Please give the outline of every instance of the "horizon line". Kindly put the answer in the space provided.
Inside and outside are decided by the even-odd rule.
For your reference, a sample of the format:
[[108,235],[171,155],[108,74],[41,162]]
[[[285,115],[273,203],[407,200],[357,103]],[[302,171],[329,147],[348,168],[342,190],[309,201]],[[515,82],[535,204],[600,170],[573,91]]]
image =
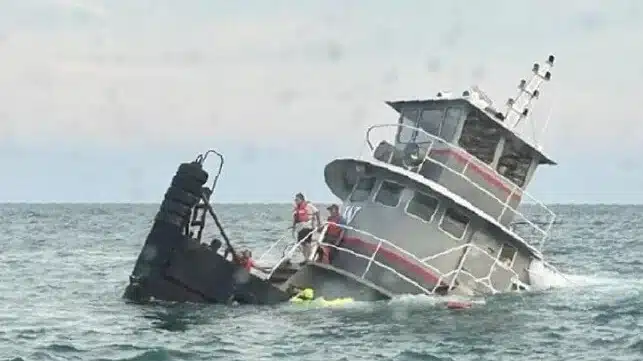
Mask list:
[[[122,201],[103,201],[99,202],[77,201],[0,201],[0,206],[9,205],[160,205],[162,200],[157,202],[145,201],[134,202]],[[575,205],[580,206],[584,205],[597,206],[643,206],[643,203],[596,202],[584,202],[580,203],[574,202],[555,202],[551,203],[543,203],[548,206],[569,205]],[[211,202],[211,204],[224,205],[292,205],[294,202],[272,201],[228,201],[226,202]],[[322,204],[331,204],[336,203],[341,206],[344,202],[330,201],[313,201],[313,203]],[[520,205],[538,205],[535,203],[531,203],[525,202]]]

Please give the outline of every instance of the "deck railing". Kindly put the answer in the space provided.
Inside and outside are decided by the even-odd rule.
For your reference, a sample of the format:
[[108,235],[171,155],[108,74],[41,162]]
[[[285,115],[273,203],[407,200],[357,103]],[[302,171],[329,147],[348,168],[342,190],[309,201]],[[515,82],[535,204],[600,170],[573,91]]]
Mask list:
[[[537,244],[537,248],[541,249],[555,220],[556,214],[540,201],[509,179],[499,173],[490,166],[472,155],[462,148],[434,135],[427,132],[420,128],[397,123],[395,124],[380,124],[369,127],[366,133],[366,142],[370,151],[368,155],[360,154],[360,159],[368,159],[392,164],[394,155],[393,151],[387,160],[374,159],[374,153],[375,147],[371,139],[371,133],[374,129],[383,128],[395,128],[397,135],[397,129],[406,128],[421,133],[426,140],[421,143],[430,143],[424,151],[424,156],[418,166],[406,169],[418,174],[426,162],[430,162],[456,175],[497,202],[502,208],[501,213],[495,218],[499,223],[507,212],[514,213],[514,219],[528,226],[525,234],[517,229],[512,229],[520,238],[532,245]],[[486,170],[499,178],[512,189],[503,200],[465,174],[471,164]],[[461,171],[453,168],[436,157],[433,151],[439,149],[448,149],[467,159]],[[524,214],[511,204],[513,197],[519,193],[522,200],[532,204],[540,210],[536,213],[545,213],[546,222],[540,222],[537,217],[528,216]],[[544,224],[543,228],[537,223]]]
[[[472,282],[485,288],[489,293],[494,294],[504,291],[494,288],[491,282],[491,276],[497,268],[503,269],[511,274],[511,283],[518,285],[523,289],[529,290],[529,286],[521,282],[517,273],[509,266],[500,261],[500,252],[495,256],[491,255],[484,249],[474,244],[470,243],[451,248],[427,257],[421,258],[402,248],[392,242],[374,235],[368,232],[349,226],[326,222],[323,226],[318,239],[323,240],[329,225],[333,225],[342,228],[345,232],[350,231],[366,239],[372,239],[376,248],[369,256],[341,246],[318,241],[313,243],[317,246],[322,246],[334,248],[340,252],[347,253],[362,259],[369,260],[362,273],[355,275],[359,278],[365,279],[373,264],[393,273],[402,280],[418,288],[424,294],[434,294],[438,287],[448,285],[444,282],[449,279],[449,290],[454,288],[457,280],[462,281],[461,276],[466,276]],[[432,289],[428,289],[390,266],[375,259],[383,247],[425,268],[435,274],[438,280]],[[487,273],[482,276],[476,276],[463,268],[468,253],[472,249],[485,256],[492,262]],[[446,272],[440,270],[430,263],[437,258],[454,252],[458,252],[464,255],[456,267]],[[276,263],[264,274],[264,278],[269,279],[284,261],[291,259],[302,245],[305,239],[289,246]],[[267,259],[269,254],[275,250],[277,245],[285,242],[288,237],[282,237],[271,245],[257,260],[259,264]],[[316,252],[312,251],[308,261],[313,261]],[[472,292],[476,293],[478,291],[472,288]],[[316,232],[312,231],[309,236]]]

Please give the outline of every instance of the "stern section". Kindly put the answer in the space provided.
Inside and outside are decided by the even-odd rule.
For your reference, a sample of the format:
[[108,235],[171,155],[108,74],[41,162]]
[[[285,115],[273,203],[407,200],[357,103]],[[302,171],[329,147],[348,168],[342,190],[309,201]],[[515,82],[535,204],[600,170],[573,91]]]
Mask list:
[[135,302],[146,302],[154,299],[158,300],[182,302],[228,303],[232,302],[247,303],[272,304],[286,301],[289,295],[270,283],[254,275],[217,252],[219,247],[212,245],[201,244],[199,240],[193,238],[189,231],[190,218],[197,204],[204,206],[206,194],[211,194],[208,189],[203,187],[209,175],[202,168],[199,162],[181,164],[167,192],[156,216],[151,230],[139,255],[130,278],[130,284],[126,287],[123,297]]

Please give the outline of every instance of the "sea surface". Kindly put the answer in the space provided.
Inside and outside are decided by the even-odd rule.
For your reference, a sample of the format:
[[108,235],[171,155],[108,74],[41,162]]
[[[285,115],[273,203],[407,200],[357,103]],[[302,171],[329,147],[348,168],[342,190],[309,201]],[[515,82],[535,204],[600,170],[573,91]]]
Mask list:
[[[448,310],[431,297],[407,296],[383,303],[356,303],[337,308],[303,307],[284,305],[270,307],[175,304],[134,305],[124,302],[121,296],[158,205],[50,205],[0,205],[0,360],[426,360],[643,360],[643,206],[555,206],[560,222],[544,249],[550,261],[568,274],[569,281],[556,281],[557,288],[544,291],[488,297],[468,310]],[[259,253],[288,227],[289,205],[218,205],[218,210],[232,240]]]

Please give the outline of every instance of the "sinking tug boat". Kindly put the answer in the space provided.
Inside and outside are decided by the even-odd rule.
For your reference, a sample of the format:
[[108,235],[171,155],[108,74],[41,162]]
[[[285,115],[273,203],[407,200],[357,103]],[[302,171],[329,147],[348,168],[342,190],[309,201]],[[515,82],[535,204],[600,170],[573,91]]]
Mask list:
[[[556,269],[545,261],[541,250],[556,217],[553,212],[525,191],[538,166],[555,164],[536,143],[519,133],[517,128],[528,120],[529,106],[539,95],[539,86],[550,79],[555,56],[549,56],[545,64],[533,64],[531,80],[520,80],[518,97],[508,99],[504,112],[496,109],[489,97],[475,86],[456,97],[441,92],[433,99],[386,102],[401,115],[397,124],[372,125],[366,132],[367,156],[334,160],[325,167],[325,181],[334,195],[343,200],[343,234],[339,240],[327,241],[328,223],[312,235],[330,257],[317,257],[315,251],[303,265],[293,261],[301,245],[288,236],[278,240],[256,261],[260,264],[272,259],[274,265],[265,270],[253,269],[248,271],[233,261],[235,250],[209,202],[223,164],[223,156],[211,189],[203,186],[208,175],[201,167],[208,153],[191,163],[182,164],[172,182],[134,269],[124,296],[134,300],[160,299],[178,301],[272,304],[287,301],[297,289],[310,288],[325,299],[344,298],[371,300],[388,299],[401,294],[453,295],[471,296],[532,289],[539,286],[544,273],[558,273]],[[213,218],[225,242],[200,243],[207,213]],[[376,130],[385,130],[394,136],[393,141],[374,141]],[[521,211],[523,203],[528,203],[528,212]]]

